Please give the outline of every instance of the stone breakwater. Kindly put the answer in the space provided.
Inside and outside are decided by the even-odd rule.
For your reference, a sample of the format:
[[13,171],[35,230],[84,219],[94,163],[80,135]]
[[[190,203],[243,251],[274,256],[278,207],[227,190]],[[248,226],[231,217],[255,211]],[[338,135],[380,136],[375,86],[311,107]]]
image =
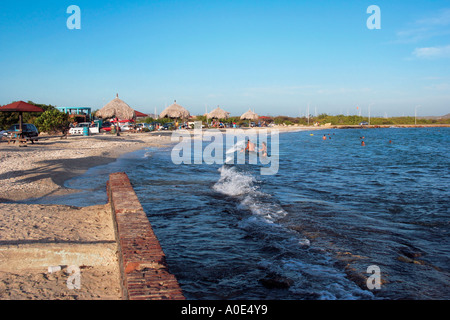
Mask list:
[[185,300],[184,296],[176,278],[169,272],[164,253],[148,219],[139,201],[127,175],[123,173],[112,173],[107,184],[107,191],[111,208],[118,246],[121,280],[122,298],[128,300]]

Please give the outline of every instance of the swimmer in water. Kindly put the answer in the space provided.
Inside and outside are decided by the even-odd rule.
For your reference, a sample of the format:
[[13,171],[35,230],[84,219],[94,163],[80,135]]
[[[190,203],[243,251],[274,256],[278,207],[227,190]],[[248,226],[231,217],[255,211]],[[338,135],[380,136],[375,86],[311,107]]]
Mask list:
[[324,133],[323,140],[326,140],[326,135]]
[[248,139],[247,141],[246,148],[241,150],[241,152],[253,152],[255,151],[255,147],[254,143],[253,143]]
[[361,146],[365,146],[365,142],[363,140],[361,143]]
[[262,142],[262,146],[260,152],[263,157],[266,157],[267,155],[267,147],[265,142]]

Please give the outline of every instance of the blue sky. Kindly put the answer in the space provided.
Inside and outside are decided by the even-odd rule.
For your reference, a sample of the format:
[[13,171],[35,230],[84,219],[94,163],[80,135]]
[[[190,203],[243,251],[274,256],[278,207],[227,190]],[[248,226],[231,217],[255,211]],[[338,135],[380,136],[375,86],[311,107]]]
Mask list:
[[[141,1],[11,1],[1,0],[0,5],[0,105],[20,100],[63,106],[87,106],[98,109],[115,97],[116,93],[133,108],[142,112],[160,112],[175,100],[194,114],[201,114],[218,106],[237,116],[251,108],[261,115],[275,115],[304,116],[309,105],[309,113],[354,114],[360,111],[367,117],[369,104],[372,116],[413,115],[417,105],[417,115],[442,115],[450,112],[450,1],[357,0],[353,1],[310,0],[282,1],[249,0]],[[65,24],[70,15],[65,12],[71,4],[81,8],[81,30],[69,30]],[[371,4],[381,8],[381,30],[369,30],[365,24],[370,15],[366,11]]]

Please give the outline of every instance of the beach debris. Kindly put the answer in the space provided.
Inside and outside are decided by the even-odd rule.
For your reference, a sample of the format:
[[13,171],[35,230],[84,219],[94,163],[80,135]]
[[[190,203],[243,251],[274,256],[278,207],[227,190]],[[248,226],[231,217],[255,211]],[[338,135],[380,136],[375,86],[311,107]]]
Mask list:
[[309,239],[305,238],[304,239],[300,239],[299,241],[299,245],[303,247],[308,247],[310,246],[310,242]]
[[60,271],[61,271],[61,266],[49,266],[48,269],[48,273],[51,273],[49,274],[54,273]]

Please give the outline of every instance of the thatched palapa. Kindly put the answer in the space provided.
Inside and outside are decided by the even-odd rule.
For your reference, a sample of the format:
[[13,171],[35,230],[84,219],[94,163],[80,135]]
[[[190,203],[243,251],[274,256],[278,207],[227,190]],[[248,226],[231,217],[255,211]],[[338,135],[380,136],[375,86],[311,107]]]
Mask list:
[[258,114],[254,113],[254,112],[250,110],[248,111],[242,115],[241,115],[240,119],[243,120],[258,120],[259,118]]
[[219,107],[217,107],[217,108],[210,112],[211,113],[206,114],[207,119],[226,119],[228,118],[230,113],[223,110]]
[[131,120],[136,118],[135,110],[130,107],[130,106],[120,99],[119,99],[117,94],[116,98],[111,101],[98,111],[97,111],[96,115],[104,119],[113,118],[117,117],[121,120]]
[[174,103],[161,112],[160,116],[158,117],[162,118],[166,117],[176,119],[187,119],[191,116],[190,115],[189,111],[183,107],[177,104],[176,105],[176,100]]

